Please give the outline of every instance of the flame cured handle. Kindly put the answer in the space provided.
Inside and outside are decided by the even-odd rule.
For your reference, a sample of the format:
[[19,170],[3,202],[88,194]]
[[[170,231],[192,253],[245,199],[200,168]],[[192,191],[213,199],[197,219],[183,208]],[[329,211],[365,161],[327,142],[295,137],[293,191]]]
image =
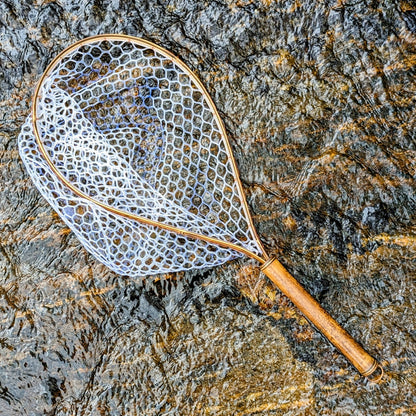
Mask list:
[[379,363],[362,348],[319,304],[289,273],[277,259],[271,259],[263,265],[262,270],[271,281],[293,302],[310,322],[341,352],[356,368],[362,375],[376,382],[380,381],[383,375],[383,370]]

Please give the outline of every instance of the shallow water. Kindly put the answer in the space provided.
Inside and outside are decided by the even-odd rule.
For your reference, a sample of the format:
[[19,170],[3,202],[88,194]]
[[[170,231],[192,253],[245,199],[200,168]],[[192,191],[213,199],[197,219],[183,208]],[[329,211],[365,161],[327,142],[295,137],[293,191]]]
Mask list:
[[[352,2],[242,1],[217,2],[187,1],[33,1],[3,0],[0,4],[0,85],[1,89],[0,154],[0,415],[412,415],[416,413],[415,279],[416,265],[416,168],[415,103],[416,11],[410,2]],[[343,326],[384,364],[387,375],[379,386],[366,382],[257,271],[250,262],[241,260],[211,270],[170,276],[169,282],[134,281],[110,272],[87,253],[34,188],[17,154],[17,136],[29,109],[35,82],[52,58],[67,45],[83,37],[104,32],[123,33],[144,37],[172,50],[196,71],[212,96],[227,127],[256,227],[269,253],[277,256]]]

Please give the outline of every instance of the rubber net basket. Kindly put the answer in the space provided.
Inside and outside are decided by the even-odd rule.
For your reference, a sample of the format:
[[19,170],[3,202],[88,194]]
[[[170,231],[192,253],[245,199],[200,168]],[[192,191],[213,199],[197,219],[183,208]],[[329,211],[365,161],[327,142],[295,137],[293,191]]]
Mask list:
[[[146,224],[147,219],[239,245],[256,254],[261,253],[244,206],[241,187],[224,129],[205,90],[195,80],[189,70],[164,51],[134,42],[119,40],[97,40],[91,43],[84,43],[63,54],[40,84],[36,103],[36,121],[28,117],[19,137],[19,151],[28,172],[41,193],[91,254],[117,273],[133,276],[147,275],[214,266],[242,255],[237,251]],[[39,148],[39,140],[53,165],[73,185],[93,200],[80,197],[56,176]],[[143,222],[121,216],[99,206],[94,200],[144,218]],[[37,127],[38,139],[34,135],[34,121]]]

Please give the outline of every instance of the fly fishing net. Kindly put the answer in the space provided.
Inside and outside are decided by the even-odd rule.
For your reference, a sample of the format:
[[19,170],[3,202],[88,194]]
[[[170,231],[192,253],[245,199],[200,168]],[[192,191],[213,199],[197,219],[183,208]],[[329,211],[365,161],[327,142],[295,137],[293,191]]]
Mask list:
[[294,303],[304,314],[356,367],[365,376],[375,375],[375,379],[380,380],[384,372],[376,360],[351,338],[285,269],[278,260],[268,258],[253,226],[224,127],[212,101],[204,87],[188,67],[166,50],[146,41],[121,35],[102,35],[82,41],[70,47],[55,58],[42,76],[34,95],[32,110],[19,137],[20,154],[31,177],[42,194],[92,254],[115,272],[135,277],[218,265],[243,254],[258,260],[264,272]]

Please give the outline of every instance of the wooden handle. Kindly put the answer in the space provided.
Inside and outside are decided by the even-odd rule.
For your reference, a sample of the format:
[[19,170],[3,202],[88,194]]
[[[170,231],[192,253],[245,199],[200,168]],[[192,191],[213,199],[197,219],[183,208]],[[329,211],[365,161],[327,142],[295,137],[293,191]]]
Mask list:
[[319,304],[289,273],[277,259],[271,259],[263,265],[262,270],[271,281],[293,302],[310,322],[341,352],[356,368],[363,376],[367,377],[376,382],[380,381],[383,375],[383,370],[379,363],[364,350]]

